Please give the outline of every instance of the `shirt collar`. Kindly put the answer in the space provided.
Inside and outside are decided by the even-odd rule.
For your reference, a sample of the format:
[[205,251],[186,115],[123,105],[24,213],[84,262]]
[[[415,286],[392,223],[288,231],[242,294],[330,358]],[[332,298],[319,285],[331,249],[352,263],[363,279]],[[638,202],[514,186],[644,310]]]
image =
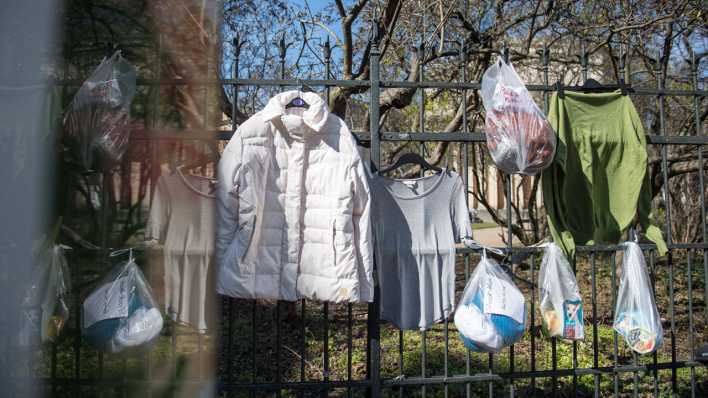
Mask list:
[[300,97],[309,105],[309,108],[304,110],[302,117],[304,123],[314,130],[318,132],[322,129],[327,120],[329,113],[327,105],[323,99],[315,93],[309,92],[302,92],[297,90],[293,90],[280,93],[271,98],[263,109],[262,113],[264,121],[269,122],[289,112],[285,106],[295,98]]

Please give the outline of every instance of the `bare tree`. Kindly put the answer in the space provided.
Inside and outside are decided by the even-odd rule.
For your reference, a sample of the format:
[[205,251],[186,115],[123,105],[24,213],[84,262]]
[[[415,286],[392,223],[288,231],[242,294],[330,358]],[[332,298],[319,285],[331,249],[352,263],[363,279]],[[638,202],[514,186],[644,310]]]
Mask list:
[[[126,45],[143,72],[155,69],[155,50],[160,48],[160,78],[194,80],[234,76],[236,69],[241,78],[324,77],[322,46],[329,41],[333,50],[332,76],[348,80],[368,80],[372,45],[376,43],[380,50],[383,79],[415,81],[422,79],[448,81],[460,80],[463,68],[469,81],[477,81],[506,44],[512,61],[530,83],[541,83],[540,47],[547,46],[550,54],[549,81],[579,82],[581,48],[587,49],[588,71],[599,80],[616,81],[621,74],[620,55],[624,61],[624,79],[636,87],[655,87],[660,75],[667,88],[686,89],[692,85],[689,61],[693,52],[700,70],[705,70],[706,15],[699,0],[587,2],[540,0],[482,2],[426,0],[333,0],[324,7],[308,1],[294,5],[284,1],[227,0],[223,2],[183,1],[178,5],[160,0],[128,2],[95,0],[69,3],[69,17],[77,21],[66,29],[72,45],[66,57],[79,75],[91,62],[80,52],[87,48],[105,49],[108,41]],[[419,125],[420,92],[412,88],[383,88],[380,98],[380,126],[390,131],[481,131],[484,114],[477,90],[460,91],[425,89],[427,119],[424,126]],[[265,100],[279,88],[240,87],[236,115],[231,115],[233,90],[225,86],[213,91],[218,97],[206,97],[197,83],[160,88],[161,108],[159,117],[169,125],[196,128],[219,128],[224,113],[238,124],[264,105]],[[692,97],[668,97],[662,130],[655,98],[635,97],[635,104],[644,119],[647,134],[702,135],[707,108],[698,98],[698,115],[694,118]],[[514,184],[512,190],[525,200],[513,202],[513,233],[525,244],[536,242],[545,234],[545,215],[536,199],[540,179],[527,177]],[[668,160],[672,205],[684,206],[673,213],[679,216],[686,207],[680,203],[697,203],[698,185],[678,183],[700,171],[695,148],[670,148]],[[491,163],[484,145],[469,145],[473,196],[498,224],[506,224],[506,213],[487,200],[485,172]],[[354,122],[368,123],[366,87],[342,87],[331,90],[330,107],[335,114]],[[463,146],[445,143],[425,144],[430,163],[439,164],[448,158],[460,169]],[[664,189],[659,153],[651,148],[649,170],[657,207],[664,206],[658,194]],[[388,162],[403,151],[418,149],[411,144],[385,143],[383,159]],[[700,231],[687,231],[687,239],[695,239]],[[126,39],[126,33],[143,37],[139,41]],[[280,41],[287,53],[282,57]],[[407,176],[419,172],[407,169]],[[465,114],[469,125],[462,126]],[[687,224],[677,219],[678,226]]]

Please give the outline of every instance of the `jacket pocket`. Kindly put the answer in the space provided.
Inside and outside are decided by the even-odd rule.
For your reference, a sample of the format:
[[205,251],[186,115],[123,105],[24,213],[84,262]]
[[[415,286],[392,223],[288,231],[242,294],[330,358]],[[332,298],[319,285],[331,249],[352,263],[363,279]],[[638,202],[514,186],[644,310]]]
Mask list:
[[[353,241],[353,227],[351,218],[342,215],[338,215],[333,218],[332,223],[331,234],[333,258],[333,265],[338,266],[345,266],[348,264],[357,264],[354,260]],[[357,267],[353,267],[353,271],[355,271]]]
[[245,262],[249,253],[251,247],[256,225],[257,218],[256,214],[252,214],[252,215],[248,217],[246,222],[240,227],[238,235],[239,246],[241,250],[239,254],[239,260],[240,266],[242,271],[248,271]]

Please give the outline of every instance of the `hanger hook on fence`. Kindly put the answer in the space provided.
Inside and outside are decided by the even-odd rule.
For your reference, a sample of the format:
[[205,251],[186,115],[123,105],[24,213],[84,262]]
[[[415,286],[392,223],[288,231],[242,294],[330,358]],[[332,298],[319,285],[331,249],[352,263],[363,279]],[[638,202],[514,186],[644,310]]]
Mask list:
[[109,253],[109,257],[115,257],[120,256],[126,253],[130,254],[129,255],[129,262],[134,262],[134,257],[133,252],[136,248],[132,247],[128,247],[130,248],[119,249],[112,251]]

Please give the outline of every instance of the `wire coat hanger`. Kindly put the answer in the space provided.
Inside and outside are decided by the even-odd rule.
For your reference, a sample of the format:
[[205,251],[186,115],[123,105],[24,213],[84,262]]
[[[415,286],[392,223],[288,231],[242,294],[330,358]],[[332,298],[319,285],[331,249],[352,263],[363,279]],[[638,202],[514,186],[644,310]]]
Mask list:
[[[295,107],[296,108],[300,108],[309,109],[310,105],[299,95],[293,99],[284,107],[287,109]],[[296,79],[300,84],[299,92],[316,92],[313,88],[300,79]]]
[[423,157],[416,153],[410,152],[399,156],[393,164],[378,171],[379,174],[384,174],[408,164],[414,164],[418,165],[425,170],[428,170],[437,172],[441,172],[442,168],[429,164]]

